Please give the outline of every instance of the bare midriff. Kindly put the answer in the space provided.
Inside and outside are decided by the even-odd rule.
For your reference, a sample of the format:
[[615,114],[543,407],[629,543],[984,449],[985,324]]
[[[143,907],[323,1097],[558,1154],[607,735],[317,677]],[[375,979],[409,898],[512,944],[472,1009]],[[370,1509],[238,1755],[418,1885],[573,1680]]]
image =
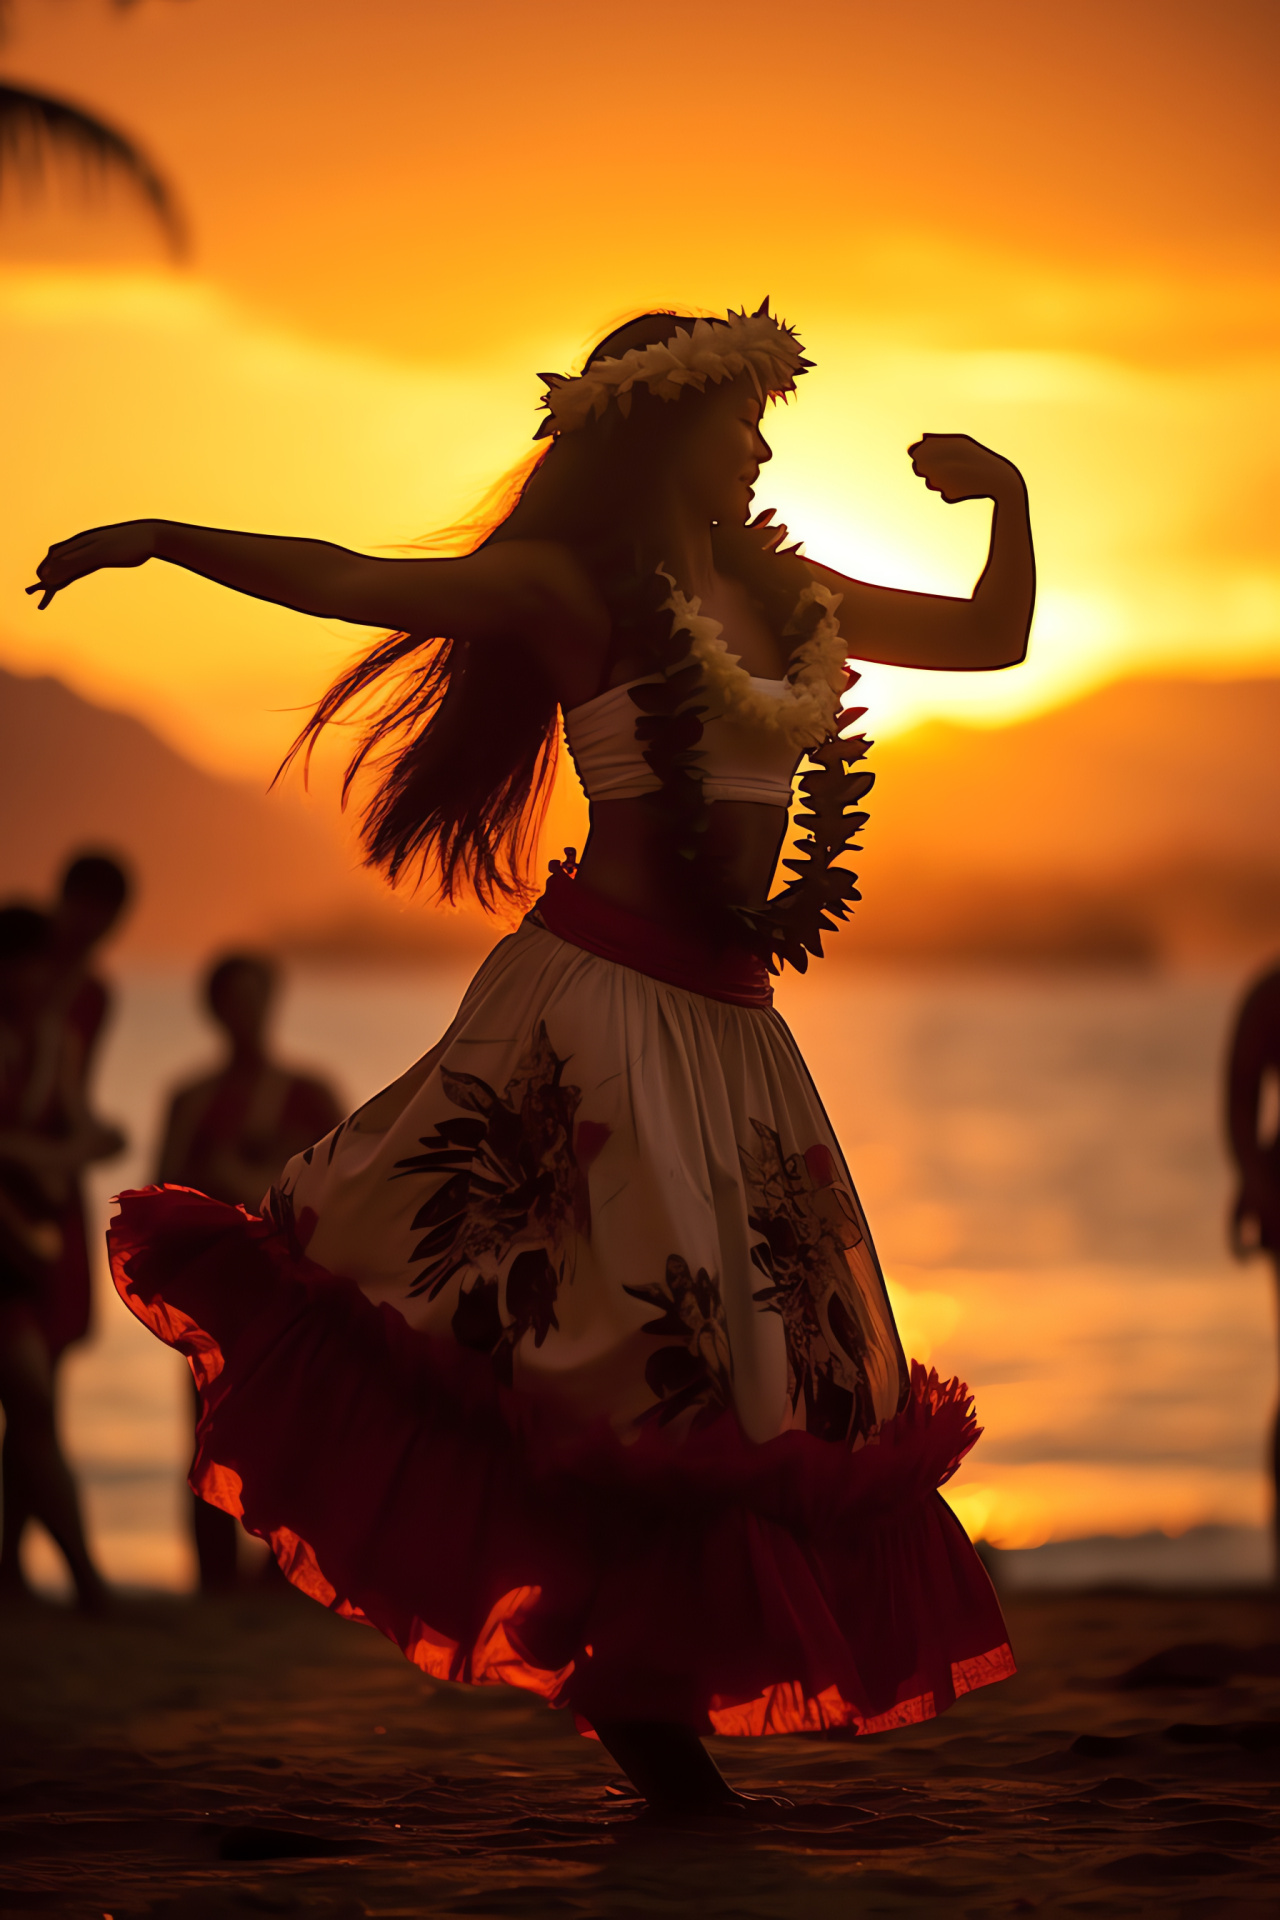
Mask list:
[[[597,894],[631,913],[666,925],[681,926],[689,921],[688,897],[678,872],[674,871],[669,832],[656,818],[644,797],[592,803],[590,834],[579,864],[580,877]],[[721,801],[711,805],[706,850],[725,878],[727,898],[734,904],[761,907],[768,896],[787,824],[786,808],[753,802]]]
[[[691,919],[686,877],[674,870],[669,832],[656,817],[646,796],[591,802],[589,836],[578,867],[582,880],[600,896],[638,916],[670,926],[687,925]],[[712,803],[706,845],[725,881],[728,901],[750,907],[762,907],[768,896],[787,827],[788,812],[784,806],[737,800]],[[762,617],[753,599],[738,580],[720,579],[716,593],[702,595],[702,611],[721,620],[732,639],[732,651],[749,673],[778,679],[788,670],[787,648]],[[610,646],[608,671],[585,698],[652,673],[652,661]]]

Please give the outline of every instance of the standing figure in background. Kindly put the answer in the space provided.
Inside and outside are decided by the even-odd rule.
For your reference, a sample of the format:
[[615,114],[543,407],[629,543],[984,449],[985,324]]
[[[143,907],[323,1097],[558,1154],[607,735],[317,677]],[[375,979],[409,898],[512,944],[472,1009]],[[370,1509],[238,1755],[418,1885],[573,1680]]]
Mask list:
[[[92,1114],[91,1082],[97,1052],[111,1009],[110,988],[90,968],[96,949],[116,927],[129,901],[128,875],[117,860],[102,852],[82,852],[71,859],[63,874],[51,916],[49,960],[50,988],[45,1018],[59,1029],[66,1076],[64,1127],[73,1131],[80,1117]],[[42,1323],[53,1360],[88,1334],[91,1317],[91,1271],[82,1188],[79,1179],[73,1181],[63,1225],[64,1251],[50,1278],[41,1309]],[[123,1131],[109,1123],[94,1122],[103,1150],[96,1157],[107,1158],[127,1145]],[[107,1140],[115,1141],[108,1154]]]
[[[228,1042],[229,1054],[221,1069],[177,1089],[170,1102],[157,1176],[159,1183],[193,1188],[229,1204],[257,1209],[289,1159],[338,1124],[342,1111],[332,1090],[324,1083],[273,1063],[267,1048],[267,1028],[279,981],[275,965],[264,956],[238,952],[215,961],[203,986],[205,1007]],[[233,1517],[193,1495],[193,1524],[202,1592],[226,1592],[236,1585],[238,1523]]]
[[52,929],[48,916],[26,905],[0,907],[0,1403],[6,1415],[3,1456],[4,1526],[0,1563],[0,1592],[9,1600],[26,1594],[18,1543],[28,1517],[38,1517],[66,1558],[82,1610],[101,1611],[108,1594],[87,1547],[75,1484],[57,1438],[53,1356],[45,1331],[48,1303],[77,1218],[72,1205],[83,1166],[118,1150],[119,1134],[92,1121],[78,1101],[78,1059],[66,1042],[66,1025],[50,1020]]
[[[1230,1049],[1228,1069],[1228,1133],[1241,1182],[1229,1222],[1232,1251],[1241,1260],[1260,1249],[1271,1255],[1280,1289],[1280,1115],[1276,1096],[1280,1091],[1280,965],[1259,978],[1246,995],[1238,1015]],[[1276,1576],[1280,1581],[1280,1413],[1272,1433],[1271,1466],[1276,1492],[1272,1518],[1276,1536]]]
[[[129,881],[119,861],[101,852],[81,852],[66,864],[42,940],[37,998],[31,1017],[30,1047],[21,1107],[47,1152],[59,1152],[58,1252],[42,1265],[28,1305],[47,1357],[52,1419],[56,1430],[59,1363],[70,1346],[86,1337],[91,1322],[92,1280],[82,1176],[88,1162],[113,1158],[127,1143],[122,1130],[93,1116],[90,1077],[110,1008],[110,990],[89,968],[94,951],[118,923],[129,897]],[[3,1456],[4,1530],[0,1558],[0,1586],[22,1588],[21,1540],[34,1507],[23,1477],[20,1448],[6,1447]]]

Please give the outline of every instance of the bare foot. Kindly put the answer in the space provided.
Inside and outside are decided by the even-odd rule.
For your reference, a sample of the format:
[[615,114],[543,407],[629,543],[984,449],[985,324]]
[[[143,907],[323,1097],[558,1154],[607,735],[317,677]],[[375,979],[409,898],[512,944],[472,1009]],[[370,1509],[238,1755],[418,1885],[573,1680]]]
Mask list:
[[724,1825],[772,1825],[781,1814],[793,1809],[794,1803],[783,1797],[728,1789],[724,1793],[696,1801],[646,1803],[638,1818],[642,1824],[665,1827],[697,1827]]

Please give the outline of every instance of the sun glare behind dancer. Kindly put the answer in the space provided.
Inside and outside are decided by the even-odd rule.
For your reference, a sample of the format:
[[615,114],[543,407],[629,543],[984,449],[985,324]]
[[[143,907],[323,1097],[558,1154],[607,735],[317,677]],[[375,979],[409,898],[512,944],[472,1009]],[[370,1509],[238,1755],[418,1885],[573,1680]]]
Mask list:
[[[367,696],[377,698],[350,775],[373,782],[362,820],[367,857],[394,880],[424,864],[448,898],[469,887],[489,906],[529,900],[523,883],[553,771],[559,714],[592,810],[584,856],[556,866],[540,902],[485,961],[445,1036],[398,1081],[289,1165],[258,1219],[180,1189],[125,1195],[111,1237],[116,1283],[135,1314],[189,1357],[204,1402],[192,1486],[268,1539],[292,1582],[338,1612],[374,1623],[430,1675],[518,1684],[576,1712],[659,1811],[743,1810],[699,1736],[900,1726],[1014,1670],[998,1605],[968,1540],[937,1491],[977,1436],[966,1388],[906,1366],[861,1205],[808,1073],[771,1001],[770,967],[805,964],[858,895],[841,858],[863,823],[865,741],[848,736],[846,656],[936,670],[995,670],[1024,657],[1035,585],[1025,488],[1013,466],[965,436],[928,435],[911,449],[915,471],[944,498],[995,501],[987,569],[967,601],[871,587],[801,558],[750,504],[763,462],[762,411],[808,368],[797,339],[766,307],[714,321],[651,312],[608,335],[577,378],[546,377],[545,447],[487,537],[459,559],[374,560],[330,545],[147,521],[94,530],[54,548],[38,570],[43,600],[93,570],[162,558],[246,593],[314,614],[393,629],[329,690],[298,745]],[[798,765],[804,807],[792,881],[770,896]]]

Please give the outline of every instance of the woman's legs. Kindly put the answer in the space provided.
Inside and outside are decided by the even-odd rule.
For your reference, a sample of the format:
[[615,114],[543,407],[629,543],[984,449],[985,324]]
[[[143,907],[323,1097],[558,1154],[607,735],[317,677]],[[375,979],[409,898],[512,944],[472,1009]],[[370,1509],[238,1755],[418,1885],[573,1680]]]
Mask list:
[[192,1494],[192,1527],[197,1556],[201,1594],[225,1594],[234,1591],[237,1585],[237,1523],[234,1517],[209,1505],[197,1495]]
[[675,1723],[630,1721],[597,1723],[594,1729],[599,1739],[641,1795],[655,1810],[672,1813],[724,1810],[745,1805],[746,1797],[736,1792],[725,1779],[694,1730]]
[[[6,1416],[5,1448],[6,1488],[12,1483],[19,1498],[14,1518],[22,1521],[29,1512],[41,1521],[67,1559],[81,1608],[97,1610],[106,1602],[107,1590],[91,1559],[85,1538],[75,1484],[59,1444],[56,1429],[52,1368],[45,1340],[31,1320],[10,1313],[0,1331],[0,1400]],[[3,1561],[8,1580],[20,1580],[16,1543],[6,1510]]]
[[[192,1492],[192,1531],[197,1554],[200,1592],[204,1594],[223,1594],[233,1591],[237,1584],[237,1551],[238,1523],[234,1517],[210,1505]],[[198,1420],[200,1407],[199,1395],[192,1380],[193,1409]]]

